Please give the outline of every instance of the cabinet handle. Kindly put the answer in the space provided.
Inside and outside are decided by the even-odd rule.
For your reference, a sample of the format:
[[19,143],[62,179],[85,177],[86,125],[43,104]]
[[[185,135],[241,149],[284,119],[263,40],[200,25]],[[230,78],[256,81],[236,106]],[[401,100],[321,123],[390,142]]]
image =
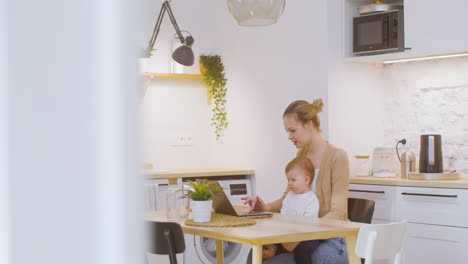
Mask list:
[[416,193],[410,193],[404,192],[400,194],[405,195],[422,196],[438,197],[451,198],[456,198],[459,196],[457,195],[446,195],[432,194]]
[[376,193],[383,194],[386,192],[382,191],[377,191],[365,190],[349,189],[350,192],[356,192],[371,193]]

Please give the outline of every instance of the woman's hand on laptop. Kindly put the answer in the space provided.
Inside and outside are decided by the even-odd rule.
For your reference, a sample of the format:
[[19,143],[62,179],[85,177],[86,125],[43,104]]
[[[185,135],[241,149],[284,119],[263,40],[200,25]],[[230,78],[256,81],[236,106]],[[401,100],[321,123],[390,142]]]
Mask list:
[[244,204],[249,204],[249,205],[251,208],[250,212],[251,211],[271,211],[271,205],[265,203],[259,196],[253,197],[245,196],[247,197],[243,197],[240,199],[245,201]]

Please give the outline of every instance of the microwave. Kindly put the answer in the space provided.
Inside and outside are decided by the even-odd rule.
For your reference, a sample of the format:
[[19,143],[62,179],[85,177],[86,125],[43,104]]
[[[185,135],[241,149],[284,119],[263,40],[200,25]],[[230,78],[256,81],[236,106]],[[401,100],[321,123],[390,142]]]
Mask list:
[[362,15],[353,18],[353,54],[358,56],[379,54],[404,51],[404,37],[403,14],[403,9],[395,9],[384,12],[374,13]]

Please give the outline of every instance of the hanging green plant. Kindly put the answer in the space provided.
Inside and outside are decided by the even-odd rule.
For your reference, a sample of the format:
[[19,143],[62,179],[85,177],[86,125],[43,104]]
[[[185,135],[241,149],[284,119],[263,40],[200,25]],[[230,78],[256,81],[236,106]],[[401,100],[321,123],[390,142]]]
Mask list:
[[224,130],[228,127],[226,105],[227,100],[225,99],[227,92],[226,84],[227,80],[224,73],[224,66],[219,55],[203,55],[203,54],[199,57],[201,72],[204,77],[205,82],[209,88],[209,94],[211,94],[214,104],[212,111],[213,113],[211,120],[212,121],[211,126],[214,126],[215,130],[216,139],[219,140],[223,134]]

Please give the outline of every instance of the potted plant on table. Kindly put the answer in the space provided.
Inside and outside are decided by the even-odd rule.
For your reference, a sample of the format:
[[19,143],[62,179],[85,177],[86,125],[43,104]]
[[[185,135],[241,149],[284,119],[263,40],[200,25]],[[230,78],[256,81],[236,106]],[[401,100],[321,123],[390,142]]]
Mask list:
[[191,199],[192,216],[194,222],[208,222],[211,220],[212,198],[219,193],[223,189],[216,182],[208,181],[205,179],[201,180],[199,179],[195,181],[188,181],[190,189],[184,191],[184,197]]
[[212,98],[214,101],[214,105],[212,110],[213,114],[211,119],[212,121],[211,126],[215,126],[215,132],[216,138],[218,141],[221,137],[224,131],[228,126],[227,118],[227,114],[225,106],[227,100],[225,99],[227,92],[226,84],[227,80],[224,73],[224,66],[219,55],[204,55],[202,54],[199,58],[201,74],[204,76],[204,80],[208,87],[208,100],[210,105]]

